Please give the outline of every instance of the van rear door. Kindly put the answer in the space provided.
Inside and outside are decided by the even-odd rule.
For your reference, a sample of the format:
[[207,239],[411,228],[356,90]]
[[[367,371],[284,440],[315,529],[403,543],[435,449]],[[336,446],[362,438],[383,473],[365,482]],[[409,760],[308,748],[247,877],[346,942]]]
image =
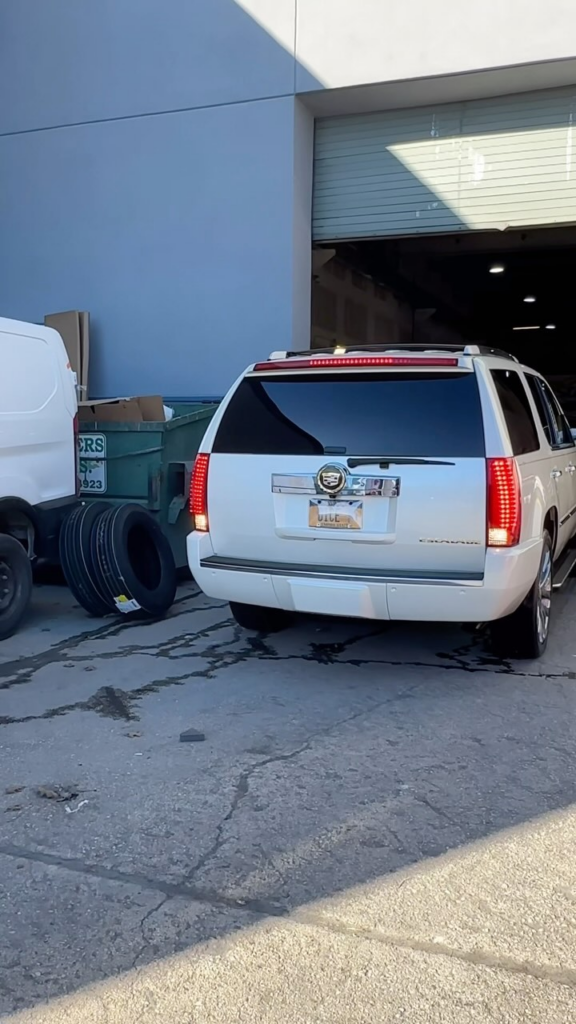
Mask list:
[[51,328],[0,318],[0,492],[0,496],[19,497],[34,505],[70,498],[76,495],[76,484],[74,419],[77,409],[73,378],[63,342],[59,334]]
[[451,576],[458,578],[483,572],[486,541],[486,463],[481,404],[474,369],[456,367],[449,369],[366,370],[325,368],[299,372],[257,371],[245,377],[228,403],[215,435],[210,462],[208,501],[212,545],[216,555],[297,566],[373,568],[396,575]]

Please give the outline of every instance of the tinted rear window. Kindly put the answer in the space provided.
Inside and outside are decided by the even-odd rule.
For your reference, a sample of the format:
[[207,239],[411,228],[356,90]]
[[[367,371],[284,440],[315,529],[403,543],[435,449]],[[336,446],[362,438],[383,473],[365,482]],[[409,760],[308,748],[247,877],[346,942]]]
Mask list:
[[518,455],[530,453],[540,448],[537,431],[527,395],[522,380],[517,372],[508,370],[492,370],[492,375],[506,422],[514,454]]
[[308,455],[334,454],[409,457],[480,457],[485,454],[481,409],[475,373],[387,373],[378,374],[351,374],[248,377],[243,380],[227,406],[212,449],[218,453]]

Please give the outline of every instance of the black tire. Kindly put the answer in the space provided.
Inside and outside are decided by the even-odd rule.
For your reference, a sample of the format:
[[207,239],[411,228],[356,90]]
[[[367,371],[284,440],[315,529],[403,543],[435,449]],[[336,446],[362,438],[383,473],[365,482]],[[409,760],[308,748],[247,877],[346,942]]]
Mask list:
[[492,649],[501,658],[536,659],[542,656],[547,646],[550,626],[552,586],[552,538],[546,530],[543,536],[543,549],[537,578],[522,605],[512,614],[502,619],[494,621],[490,627]]
[[32,593],[32,569],[29,557],[21,543],[9,535],[0,534],[0,640],[12,636],[17,630],[29,606]]
[[283,610],[234,602],[230,602],[230,606],[234,619],[242,628],[253,631],[270,633],[279,632],[290,625],[293,617],[290,613]]
[[177,585],[177,573],[170,545],[154,516],[137,504],[127,504],[108,509],[98,520],[92,534],[92,556],[100,587],[114,609],[125,614],[133,613],[140,617],[159,618],[166,614],[174,601]]
[[116,609],[103,590],[93,560],[91,542],[93,530],[100,517],[109,510],[110,506],[104,502],[93,502],[80,505],[67,517],[61,529],[59,548],[61,565],[69,588],[77,601],[91,616],[102,617],[109,614]]

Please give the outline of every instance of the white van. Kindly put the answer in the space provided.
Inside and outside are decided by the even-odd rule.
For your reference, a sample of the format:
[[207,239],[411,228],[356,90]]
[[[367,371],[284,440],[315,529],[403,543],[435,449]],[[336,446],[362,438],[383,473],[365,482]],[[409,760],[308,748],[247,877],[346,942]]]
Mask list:
[[76,383],[63,342],[57,331],[47,327],[0,318],[0,640],[15,632],[28,606],[32,585],[31,561],[38,558],[53,560],[57,554],[58,533],[62,520],[77,499],[77,431],[78,427]]
[[572,541],[576,531],[576,446],[569,426],[546,380],[511,357],[490,348],[447,346],[432,350],[409,345],[358,351],[335,350],[273,354],[268,361],[249,367],[223,401],[202,442],[192,479],[191,506],[195,528],[188,538],[188,558],[193,575],[207,596],[228,600],[238,623],[250,629],[279,629],[295,611],[375,619],[490,623],[494,648],[505,657],[539,657],[547,645],[553,587],[561,586],[576,562]]

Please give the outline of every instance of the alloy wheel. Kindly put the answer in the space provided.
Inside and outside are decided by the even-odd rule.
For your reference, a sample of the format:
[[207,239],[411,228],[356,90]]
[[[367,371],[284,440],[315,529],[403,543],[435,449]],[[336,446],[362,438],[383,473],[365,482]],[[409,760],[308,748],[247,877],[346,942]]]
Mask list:
[[552,559],[550,550],[546,548],[540,572],[538,584],[538,591],[536,612],[537,622],[538,639],[540,644],[544,644],[548,635],[550,620],[552,589]]

